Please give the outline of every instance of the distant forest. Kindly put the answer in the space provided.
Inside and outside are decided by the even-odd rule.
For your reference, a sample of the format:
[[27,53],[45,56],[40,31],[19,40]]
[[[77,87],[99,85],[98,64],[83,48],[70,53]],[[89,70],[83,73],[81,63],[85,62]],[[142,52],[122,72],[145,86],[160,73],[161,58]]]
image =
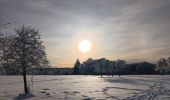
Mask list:
[[170,74],[170,57],[166,59],[165,58],[161,58],[158,62],[157,64],[153,64],[148,62],[142,62],[127,64],[125,60],[120,60],[120,59],[113,61],[109,60],[105,58],[98,59],[94,59],[94,60],[91,58],[88,59],[82,63],[77,59],[77,60],[74,66],[72,74],[92,75],[125,75],[139,75],[160,74],[164,75],[165,74]]
[[[146,62],[142,62],[127,64],[125,60],[120,60],[112,61],[105,58],[98,59],[94,59],[90,58],[85,61],[81,63],[79,63],[81,62],[77,59],[74,65],[74,67],[70,68],[55,68],[42,66],[37,67],[33,67],[27,68],[27,74],[30,75],[70,75],[152,75],[159,74],[163,75],[166,74],[170,74],[170,64],[168,63],[168,59],[162,58],[159,60],[157,64],[153,64],[145,61]],[[18,75],[22,74],[22,70],[19,68],[15,66],[1,66],[0,69],[0,74],[3,75]]]

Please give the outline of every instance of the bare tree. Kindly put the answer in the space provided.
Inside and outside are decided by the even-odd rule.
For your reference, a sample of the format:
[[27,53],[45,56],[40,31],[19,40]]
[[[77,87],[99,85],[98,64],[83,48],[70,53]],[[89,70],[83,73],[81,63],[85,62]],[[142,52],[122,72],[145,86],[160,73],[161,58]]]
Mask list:
[[112,72],[112,78],[114,73],[115,72],[116,66],[116,61],[111,61],[111,72],[112,70],[111,74]]
[[157,64],[157,70],[161,72],[162,75],[164,75],[165,70],[168,65],[168,64],[165,58],[160,58]]
[[0,24],[0,63],[2,66],[3,62],[3,56],[4,42],[5,40],[4,35],[2,30],[7,27],[7,25],[11,24],[9,23],[3,23],[5,24]]
[[116,64],[116,71],[119,76],[119,78],[122,70],[122,69],[126,67],[126,61],[124,60],[117,59]]
[[14,47],[15,42],[14,37],[15,36],[4,36],[2,40],[2,65],[6,67],[11,67],[13,64],[13,67],[15,63],[15,59],[14,50],[15,50]]
[[15,43],[14,48],[15,46],[15,59],[18,65],[20,65],[22,67],[24,84],[24,88],[25,94],[30,92],[29,91],[27,84],[26,73],[26,68],[34,66],[38,66],[48,64],[48,60],[46,59],[46,55],[45,48],[42,44],[43,42],[40,37],[40,34],[38,30],[34,28],[23,26],[15,30],[16,32]]
[[74,65],[73,72],[73,74],[78,75],[76,74],[80,74],[80,64],[81,66],[79,59],[77,59]]
[[168,67],[167,70],[169,74],[170,72],[170,57],[167,58]]
[[3,41],[4,39],[3,34],[0,33],[0,67],[2,65],[3,59],[2,60],[3,54]]
[[168,57],[167,60],[168,65],[170,66],[170,57]]

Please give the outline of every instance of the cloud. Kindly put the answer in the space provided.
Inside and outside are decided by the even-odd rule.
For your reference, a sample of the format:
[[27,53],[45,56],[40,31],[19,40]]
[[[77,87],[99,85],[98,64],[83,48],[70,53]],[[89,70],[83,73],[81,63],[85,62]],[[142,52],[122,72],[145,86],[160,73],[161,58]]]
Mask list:
[[[55,63],[54,65],[62,61],[62,64],[58,64],[62,66],[63,62],[65,61],[71,65],[74,58],[79,57],[75,52],[76,44],[80,38],[87,38],[93,41],[95,46],[95,54],[90,56],[95,58],[104,57],[112,59],[119,58],[125,59],[129,61],[145,60],[154,61],[160,57],[167,56],[170,52],[169,44],[170,38],[170,9],[170,1],[166,0],[143,0],[145,1],[137,0],[28,0],[30,1],[20,0],[16,1],[10,0],[0,0],[0,20],[12,23],[12,25],[9,30],[12,28],[17,28],[21,25],[30,25],[39,28],[45,42],[51,62]],[[8,32],[13,34],[13,31]],[[67,58],[67,60],[63,59]]]

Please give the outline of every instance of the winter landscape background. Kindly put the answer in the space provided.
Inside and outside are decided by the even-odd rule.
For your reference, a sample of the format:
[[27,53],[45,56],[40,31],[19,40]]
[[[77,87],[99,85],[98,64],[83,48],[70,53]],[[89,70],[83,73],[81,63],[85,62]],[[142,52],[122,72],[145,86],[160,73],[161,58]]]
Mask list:
[[0,0],[0,100],[170,100],[170,32],[170,0]]

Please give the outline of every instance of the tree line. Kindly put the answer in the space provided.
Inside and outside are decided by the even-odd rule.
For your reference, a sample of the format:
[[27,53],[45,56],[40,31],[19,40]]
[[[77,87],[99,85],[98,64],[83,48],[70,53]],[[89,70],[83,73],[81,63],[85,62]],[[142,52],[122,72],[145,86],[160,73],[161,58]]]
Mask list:
[[170,57],[166,59],[165,58],[161,58],[157,63],[157,64],[150,63],[145,61],[144,62],[140,62],[136,63],[127,64],[125,60],[119,60],[121,59],[115,60],[109,60],[105,58],[95,59],[90,58],[85,61],[81,63],[80,63],[79,59],[77,59],[74,65],[73,72],[73,74],[77,75],[81,74],[86,75],[101,75],[102,78],[102,75],[121,75],[134,75],[139,74],[143,75],[150,74],[162,74],[162,75],[166,74],[170,74]]

